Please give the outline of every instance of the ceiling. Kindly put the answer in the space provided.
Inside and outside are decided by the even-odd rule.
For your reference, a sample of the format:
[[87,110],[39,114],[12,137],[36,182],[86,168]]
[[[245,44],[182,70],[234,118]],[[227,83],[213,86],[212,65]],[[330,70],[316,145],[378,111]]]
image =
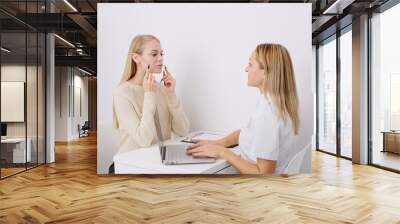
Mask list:
[[[55,38],[56,65],[80,66],[96,73],[97,41],[97,3],[124,3],[147,2],[163,3],[178,2],[202,2],[215,3],[219,2],[244,3],[252,2],[257,3],[312,3],[312,16],[313,44],[318,42],[334,33],[338,26],[337,20],[341,20],[340,26],[345,26],[351,23],[351,18],[367,10],[372,9],[386,2],[388,0],[340,0],[338,5],[334,0],[272,0],[262,1],[258,0],[250,1],[242,1],[238,0],[226,1],[205,0],[201,1],[177,1],[155,0],[154,1],[144,0],[47,0],[47,9],[45,0],[1,0],[0,5],[0,22],[2,33],[2,46],[6,46],[13,49],[14,54],[34,53],[38,43],[30,43],[32,35],[28,39],[27,49],[24,48],[26,39],[24,37],[25,30],[31,31],[48,32],[55,32],[60,38]],[[328,9],[329,7],[329,13],[322,13]],[[61,39],[65,40],[72,44],[67,43]]]

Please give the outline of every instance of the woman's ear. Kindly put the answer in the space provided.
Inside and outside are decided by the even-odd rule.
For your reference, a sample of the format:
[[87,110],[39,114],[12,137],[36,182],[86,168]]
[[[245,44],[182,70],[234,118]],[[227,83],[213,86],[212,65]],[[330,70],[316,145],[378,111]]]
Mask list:
[[135,53],[132,54],[132,59],[136,64],[140,64],[141,60],[141,58],[139,54]]

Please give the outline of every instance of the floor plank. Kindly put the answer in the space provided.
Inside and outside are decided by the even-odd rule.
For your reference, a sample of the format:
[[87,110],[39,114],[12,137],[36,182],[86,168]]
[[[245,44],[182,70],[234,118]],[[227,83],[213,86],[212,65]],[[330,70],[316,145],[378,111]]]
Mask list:
[[96,174],[96,139],[94,135],[77,141],[56,144],[56,163],[42,166],[0,181],[0,223],[251,223],[400,223],[400,175],[368,166],[354,165],[349,161],[314,151],[312,160],[313,173],[308,175],[298,175],[287,178],[269,175],[259,176],[250,175],[234,176],[198,176],[194,175],[178,176],[108,176]]

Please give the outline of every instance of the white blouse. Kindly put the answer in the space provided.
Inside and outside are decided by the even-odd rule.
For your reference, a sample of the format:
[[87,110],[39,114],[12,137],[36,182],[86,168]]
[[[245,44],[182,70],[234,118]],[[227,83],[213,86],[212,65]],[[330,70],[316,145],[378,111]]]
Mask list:
[[257,158],[277,161],[277,165],[275,171],[276,174],[281,174],[289,162],[297,152],[299,149],[296,148],[296,138],[292,124],[291,119],[287,118],[286,122],[279,118],[277,113],[273,105],[268,96],[260,95],[260,98],[257,104],[255,112],[251,116],[247,124],[240,129],[239,143],[238,148],[242,158],[252,163],[257,164]]

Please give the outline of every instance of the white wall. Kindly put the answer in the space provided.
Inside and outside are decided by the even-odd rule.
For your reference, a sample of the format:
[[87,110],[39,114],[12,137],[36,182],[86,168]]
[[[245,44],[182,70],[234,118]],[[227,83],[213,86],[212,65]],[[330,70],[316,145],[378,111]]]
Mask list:
[[[73,96],[74,100],[74,106],[73,110],[75,110],[75,113],[71,114],[73,115],[72,124],[71,134],[74,138],[78,138],[79,136],[78,130],[77,128],[78,124],[83,125],[85,121],[88,121],[88,77],[86,76],[82,76],[80,72],[76,69],[74,72],[74,93],[72,93],[76,95]],[[79,92],[78,94],[77,90],[80,90],[80,99],[78,96]],[[82,111],[81,112],[80,114],[79,110],[79,106]],[[79,104],[79,100],[81,101]],[[79,72],[78,74],[76,73]]]
[[56,67],[55,70],[55,127],[55,141],[68,141],[68,109],[69,105],[68,100],[68,86],[69,84],[68,67]]
[[[67,141],[78,138],[78,131],[77,126],[78,124],[83,125],[84,122],[88,120],[88,78],[82,74],[79,70],[71,67],[56,67],[55,87],[55,141]],[[75,106],[80,103],[76,101],[80,98],[75,97],[77,93],[76,88],[81,89],[81,96],[82,114],[80,114],[78,108]]]
[[[191,130],[210,130],[222,132],[230,132],[244,125],[255,107],[258,91],[246,86],[247,78],[245,71],[249,56],[257,44],[265,42],[279,43],[287,47],[293,60],[300,101],[301,125],[299,147],[303,146],[310,141],[313,130],[313,100],[311,82],[311,4],[191,4],[98,4],[98,173],[105,173],[112,160],[112,156],[118,144],[108,137],[112,131],[112,93],[120,80],[130,41],[136,34],[153,34],[160,39],[165,52],[164,62],[177,80],[176,94],[182,99],[184,108],[191,122]],[[309,165],[305,170],[310,171]]]

